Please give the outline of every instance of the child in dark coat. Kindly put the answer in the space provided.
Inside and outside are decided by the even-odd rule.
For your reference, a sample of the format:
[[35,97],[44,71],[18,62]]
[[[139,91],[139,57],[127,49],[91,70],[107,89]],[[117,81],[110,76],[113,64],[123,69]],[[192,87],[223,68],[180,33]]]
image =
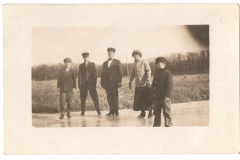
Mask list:
[[163,110],[163,113],[165,121],[165,127],[169,127],[172,125],[171,120],[171,97],[173,85],[173,81],[172,74],[169,70],[166,69],[167,61],[164,57],[159,57],[155,60],[155,64],[156,64],[158,69],[154,76],[154,77],[151,89],[152,95],[153,100],[154,98],[154,117],[155,115],[154,122],[154,127],[160,127],[161,125],[161,110]]
[[67,101],[67,116],[69,120],[71,118],[71,114],[70,114],[73,92],[75,92],[76,86],[76,74],[73,68],[71,68],[72,60],[69,58],[65,58],[64,61],[64,67],[59,70],[58,78],[57,82],[57,86],[58,90],[60,93],[60,100],[61,114],[59,118],[59,119],[63,119],[64,117],[64,107]]

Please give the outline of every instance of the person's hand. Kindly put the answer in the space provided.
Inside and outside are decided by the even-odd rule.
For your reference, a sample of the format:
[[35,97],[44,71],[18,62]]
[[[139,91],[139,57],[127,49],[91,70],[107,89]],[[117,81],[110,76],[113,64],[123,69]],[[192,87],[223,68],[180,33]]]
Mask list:
[[132,83],[129,83],[129,89],[132,89]]
[[72,91],[74,94],[76,90],[74,87]]
[[117,87],[122,87],[122,84],[120,83],[116,84],[119,86]]
[[57,88],[59,93],[60,93],[60,88]]
[[151,83],[149,79],[146,83],[146,86],[150,88],[151,88]]
[[170,100],[169,97],[166,96],[165,99],[165,101]]

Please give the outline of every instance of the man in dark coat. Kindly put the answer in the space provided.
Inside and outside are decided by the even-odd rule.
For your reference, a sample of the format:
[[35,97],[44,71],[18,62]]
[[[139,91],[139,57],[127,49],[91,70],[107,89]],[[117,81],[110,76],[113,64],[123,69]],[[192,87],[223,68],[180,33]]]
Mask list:
[[169,127],[172,125],[171,120],[171,97],[173,85],[173,81],[172,74],[167,68],[166,70],[167,60],[163,57],[159,57],[155,60],[155,64],[156,64],[158,69],[154,77],[151,89],[152,93],[152,96],[154,100],[154,117],[155,115],[154,122],[154,127],[160,127],[161,125],[161,110],[163,110],[163,113],[165,121],[165,127]]
[[103,67],[101,79],[101,86],[106,90],[108,103],[110,107],[110,112],[106,115],[109,116],[114,115],[119,116],[118,107],[118,88],[121,87],[122,87],[122,66],[120,61],[116,59],[113,58],[116,50],[113,48],[107,48],[109,59],[103,63]]
[[71,67],[72,60],[69,58],[65,58],[64,61],[64,67],[59,70],[58,78],[57,82],[57,86],[58,90],[60,93],[60,100],[61,114],[59,119],[63,119],[64,117],[64,107],[67,101],[67,116],[70,120],[71,116],[70,111],[71,107],[73,92],[75,92],[76,86],[76,73]]
[[94,103],[95,108],[99,116],[101,114],[99,106],[99,101],[97,92],[96,87],[97,79],[97,75],[95,63],[89,61],[89,53],[86,52],[82,54],[84,61],[85,62],[79,65],[78,84],[80,90],[81,108],[81,115],[84,116],[85,112],[86,102],[86,98],[88,94],[88,90],[89,91],[91,96]]

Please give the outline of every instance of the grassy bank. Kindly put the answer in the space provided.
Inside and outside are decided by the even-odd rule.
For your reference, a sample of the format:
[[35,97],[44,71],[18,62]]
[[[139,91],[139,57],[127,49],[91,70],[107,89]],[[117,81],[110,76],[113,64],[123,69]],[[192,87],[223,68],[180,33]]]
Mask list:
[[[188,75],[174,76],[173,79],[174,85],[172,99],[172,103],[181,103],[193,101],[209,100],[209,74],[198,74],[196,75]],[[60,107],[59,106],[59,94],[56,87],[58,81],[54,80],[48,81],[32,81],[32,113],[54,113],[59,112]],[[134,91],[134,87],[131,91],[128,87],[128,82],[129,78],[124,76],[123,81],[123,87],[119,89],[119,108],[122,109],[128,108],[132,108],[133,104]],[[99,98],[100,108],[102,110],[107,110],[108,107],[105,90],[101,88],[99,83],[101,79],[98,79],[97,90]],[[80,111],[80,94],[78,89],[74,94],[73,98],[72,111]],[[89,93],[86,102],[86,110],[95,110],[92,100]]]

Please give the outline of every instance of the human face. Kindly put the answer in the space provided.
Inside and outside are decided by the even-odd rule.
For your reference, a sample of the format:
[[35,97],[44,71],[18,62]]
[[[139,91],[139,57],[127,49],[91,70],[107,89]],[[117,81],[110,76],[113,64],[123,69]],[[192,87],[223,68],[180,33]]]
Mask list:
[[114,52],[110,51],[108,53],[109,58],[113,58],[115,54]]
[[88,62],[89,60],[89,56],[83,56],[84,62]]
[[160,69],[164,69],[166,65],[167,64],[163,62],[159,62],[157,65],[157,68]]
[[140,58],[141,57],[137,54],[134,54],[134,58],[135,60],[139,60]]
[[64,62],[64,64],[66,68],[70,68],[72,63],[70,62]]

